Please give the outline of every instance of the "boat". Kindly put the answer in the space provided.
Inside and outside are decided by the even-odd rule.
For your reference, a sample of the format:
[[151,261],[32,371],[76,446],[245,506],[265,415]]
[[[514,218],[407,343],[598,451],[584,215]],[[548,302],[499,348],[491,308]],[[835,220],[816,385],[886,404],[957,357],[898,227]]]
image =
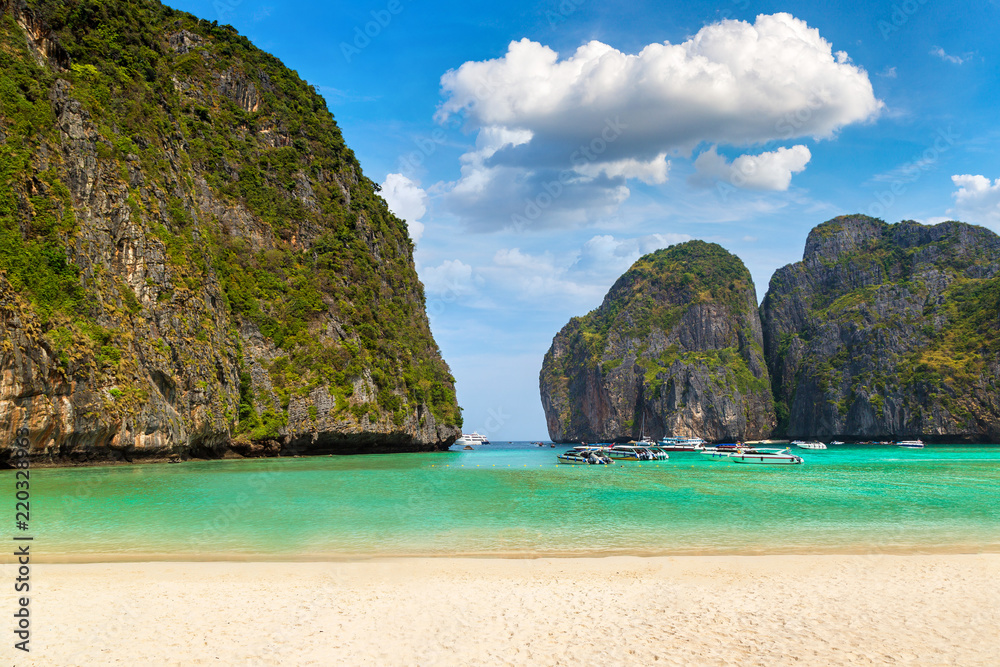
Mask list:
[[705,441],[700,438],[689,438],[673,436],[665,436],[660,440],[659,447],[665,451],[670,452],[684,451],[689,452],[699,451],[705,448]]
[[830,442],[831,445],[843,445],[846,444],[842,441],[837,441],[835,440]]
[[617,460],[634,461],[657,460],[666,460],[670,457],[667,453],[655,445],[649,446],[644,445],[639,442],[633,442],[633,443],[613,445],[608,451],[608,455],[613,459]]
[[827,445],[821,442],[817,441],[792,441],[791,444],[801,449],[818,450],[823,450],[827,449]]
[[728,458],[732,461],[737,463],[758,464],[787,465],[803,464],[804,460],[799,456],[791,454],[789,449],[767,449],[741,448],[739,451],[729,454]]
[[668,452],[657,445],[653,445],[646,448],[652,455],[653,460],[668,460],[669,456]]
[[713,458],[725,458],[732,454],[737,453],[742,447],[738,444],[718,444],[720,445],[706,446],[699,450],[700,454]]
[[485,445],[490,444],[489,440],[484,436],[474,431],[472,434],[463,434],[461,438],[454,444],[461,445]]
[[577,446],[558,455],[558,463],[572,465],[608,465],[613,464],[613,460],[607,456],[607,450],[602,447],[582,445]]
[[923,448],[924,444],[922,440],[916,439],[918,440],[907,440],[899,441],[895,443],[897,446],[909,448]]

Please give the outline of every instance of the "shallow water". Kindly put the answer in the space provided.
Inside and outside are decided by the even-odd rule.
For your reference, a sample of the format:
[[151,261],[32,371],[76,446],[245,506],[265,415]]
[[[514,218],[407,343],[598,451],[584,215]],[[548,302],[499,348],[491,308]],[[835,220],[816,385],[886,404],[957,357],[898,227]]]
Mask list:
[[[807,461],[803,466],[753,466],[708,459],[696,453],[672,453],[669,461],[593,466],[556,465],[556,454],[564,449],[516,443],[481,446],[470,452],[294,458],[36,470],[31,473],[33,554],[43,560],[170,559],[232,559],[341,558],[405,555],[553,555],[1000,551],[1000,446],[928,446],[923,451],[879,446],[836,446],[824,451],[795,451]],[[0,485],[13,521],[13,471],[2,471]]]

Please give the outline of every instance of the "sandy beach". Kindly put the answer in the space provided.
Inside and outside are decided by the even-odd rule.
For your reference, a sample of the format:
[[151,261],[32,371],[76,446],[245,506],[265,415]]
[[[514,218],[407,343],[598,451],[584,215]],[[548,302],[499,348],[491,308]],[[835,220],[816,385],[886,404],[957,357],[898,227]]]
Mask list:
[[571,558],[563,559],[403,559],[323,563],[187,562],[35,565],[32,570],[32,636],[30,656],[4,645],[4,663],[20,665],[715,665],[997,665],[1000,644],[1000,554],[977,555],[867,555]]

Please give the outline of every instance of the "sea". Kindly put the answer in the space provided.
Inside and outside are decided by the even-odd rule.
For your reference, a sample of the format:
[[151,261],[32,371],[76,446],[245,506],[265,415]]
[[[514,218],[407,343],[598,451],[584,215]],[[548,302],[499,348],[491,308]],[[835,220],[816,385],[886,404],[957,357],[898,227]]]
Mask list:
[[[622,462],[609,466],[559,466],[556,456],[567,447],[515,442],[477,446],[473,451],[202,461],[72,468],[38,468],[31,470],[30,505],[33,561],[92,562],[115,560],[348,560],[399,556],[540,557],[627,555],[1000,552],[1000,446],[930,445],[921,450],[886,446],[833,446],[823,451],[795,450],[806,462],[798,466],[742,465],[693,453],[671,453],[668,462]],[[14,470],[0,472],[1,493],[14,520]]]

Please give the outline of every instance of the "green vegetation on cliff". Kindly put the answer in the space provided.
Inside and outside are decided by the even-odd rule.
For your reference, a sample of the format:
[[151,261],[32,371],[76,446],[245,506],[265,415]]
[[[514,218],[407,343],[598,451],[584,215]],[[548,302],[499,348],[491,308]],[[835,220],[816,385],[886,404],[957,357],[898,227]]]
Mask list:
[[931,226],[909,221],[893,224],[864,216],[843,216],[814,227],[808,238],[803,262],[780,269],[773,278],[762,308],[769,363],[780,415],[788,419],[778,430],[792,435],[883,436],[917,434],[977,439],[997,437],[1000,426],[991,425],[996,409],[993,398],[1000,355],[1000,338],[997,334],[1000,309],[1000,237],[983,228],[954,221]]
[[[150,382],[137,368],[158,354],[176,365],[200,363],[184,352],[206,346],[222,366],[186,388],[229,399],[222,400],[233,430],[257,438],[277,437],[288,422],[288,403],[324,386],[336,401],[330,417],[349,422],[388,420],[397,427],[424,405],[440,425],[462,425],[451,376],[430,333],[405,223],[392,215],[344,141],[322,98],[294,73],[232,30],[147,0],[0,0],[0,270],[37,319],[65,374],[141,399]],[[144,252],[141,271],[118,256],[95,256],[102,241],[77,223],[81,206],[106,216],[112,232]],[[260,361],[269,377],[251,381],[245,324],[257,328],[270,349]],[[108,406],[125,415],[137,404],[111,401]],[[135,332],[154,329],[160,334],[152,341]],[[226,378],[234,372],[242,378],[237,386]],[[261,392],[277,396],[274,406]]]
[[[646,412],[648,429],[670,432],[676,428],[703,430],[706,436],[717,437],[752,435],[761,437],[768,432],[773,415],[751,276],[740,260],[717,244],[693,240],[645,255],[617,280],[600,307],[583,317],[574,317],[556,337],[543,363],[540,380],[551,436],[558,439],[585,439],[638,435],[639,413]],[[604,417],[584,414],[580,405],[601,403],[616,406]],[[711,414],[723,404],[735,406],[729,413],[741,415],[739,419],[708,417],[701,423],[701,414]],[[707,408],[689,403],[719,404]]]

